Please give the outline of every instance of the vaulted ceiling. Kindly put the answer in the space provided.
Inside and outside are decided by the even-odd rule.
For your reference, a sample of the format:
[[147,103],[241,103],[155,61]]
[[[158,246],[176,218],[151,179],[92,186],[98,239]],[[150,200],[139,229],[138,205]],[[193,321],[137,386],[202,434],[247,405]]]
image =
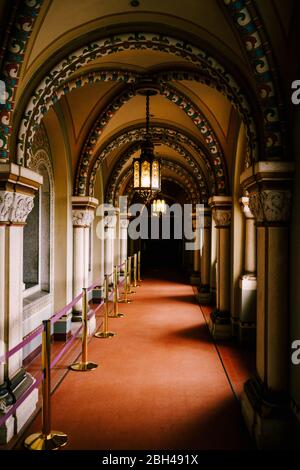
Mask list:
[[[72,174],[75,181],[79,166],[87,145],[90,150],[91,134],[93,144],[89,156],[95,162],[101,157],[101,164],[94,167],[102,173],[104,187],[109,198],[112,191],[128,191],[129,183],[124,174],[130,179],[130,163],[139,153],[138,143],[142,137],[145,124],[145,97],[136,94],[135,85],[146,77],[158,86],[160,93],[150,99],[150,121],[155,143],[155,153],[171,165],[165,168],[165,181],[175,180],[179,186],[188,180],[204,199],[215,191],[230,191],[238,136],[242,123],[241,116],[233,102],[225,96],[224,90],[218,89],[192,75],[201,72],[198,65],[192,63],[185,55],[155,48],[130,48],[125,46],[122,51],[112,47],[109,53],[95,56],[68,74],[61,87],[68,88],[68,92],[61,92],[53,107],[43,118],[46,130],[50,112],[59,115],[70,148]],[[100,38],[124,32],[150,32],[179,38],[183,41],[192,42],[218,60],[242,83],[255,114],[254,78],[244,47],[226,12],[223,0],[140,0],[139,6],[133,7],[129,0],[44,0],[27,47],[16,97],[16,106],[28,95],[50,71],[53,66],[73,51]],[[281,0],[265,0],[256,3],[266,22],[266,28],[271,36],[278,60],[284,60],[282,43],[290,36],[293,23],[294,1],[287,1],[283,10]],[[91,80],[89,77],[109,73],[113,76],[122,73],[135,76],[135,84],[106,76],[105,80]],[[169,71],[174,72],[191,72],[190,76],[160,80],[156,78]],[[210,148],[211,142],[216,144],[220,158],[225,162],[212,162],[216,158]],[[212,176],[213,171],[224,173],[222,183],[216,183],[217,176]],[[200,115],[209,133],[204,132],[202,127],[195,123]],[[105,115],[105,123],[97,133],[92,132],[102,120]],[[68,87],[72,80],[77,86]]]

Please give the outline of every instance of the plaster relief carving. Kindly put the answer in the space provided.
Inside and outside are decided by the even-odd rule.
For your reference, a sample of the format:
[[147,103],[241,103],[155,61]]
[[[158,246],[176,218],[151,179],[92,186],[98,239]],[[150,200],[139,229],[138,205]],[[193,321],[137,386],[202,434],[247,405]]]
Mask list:
[[92,210],[73,210],[72,213],[72,222],[73,226],[87,227],[90,226],[93,221],[94,217],[94,211]]
[[34,204],[33,200],[34,196],[27,195],[5,191],[0,191],[0,221],[2,222],[21,223],[25,223],[27,218],[29,214],[33,208]]
[[231,223],[231,213],[232,215],[231,209],[214,209],[213,211],[213,215],[215,223],[217,227],[229,227]]
[[251,193],[249,199],[249,203],[250,209],[256,218],[257,222],[284,222],[288,221],[290,217],[291,197],[291,191],[287,190],[263,190],[265,191]]

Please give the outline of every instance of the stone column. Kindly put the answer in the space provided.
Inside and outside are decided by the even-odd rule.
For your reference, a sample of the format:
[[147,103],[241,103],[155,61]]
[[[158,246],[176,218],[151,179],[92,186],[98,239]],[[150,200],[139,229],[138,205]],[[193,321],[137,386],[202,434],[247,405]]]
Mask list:
[[245,249],[244,254],[245,258],[244,267],[244,272],[239,281],[240,295],[240,308],[238,324],[239,326],[239,340],[245,342],[252,341],[255,339],[256,317],[256,292],[257,288],[256,267],[256,227],[254,215],[252,213],[249,206],[249,197],[245,196],[240,199],[241,208],[245,216]]
[[[117,218],[114,210],[109,213],[104,219],[104,260],[105,274],[110,274],[113,272],[114,262],[114,256],[115,234],[115,230]],[[109,280],[109,284],[112,285],[113,279],[112,276]]]
[[[200,249],[197,249],[193,251],[193,272],[190,278],[190,281],[192,285],[199,286],[200,284]],[[195,233],[195,242],[197,246],[201,246],[201,228],[197,222],[196,215],[194,212],[192,221],[193,225],[193,230]]]
[[[127,258],[127,253],[128,233],[128,225],[129,223],[127,214],[121,214],[120,217],[120,264],[124,263]],[[121,269],[121,272],[124,272],[124,265]]]
[[120,246],[121,242],[120,237],[120,213],[119,209],[115,208],[115,217],[114,238],[114,266],[118,266],[120,263],[120,252],[121,248]]
[[231,212],[232,198],[228,196],[215,196],[209,199],[209,204],[212,209],[217,231],[217,284],[216,307],[215,311],[211,315],[209,326],[212,334],[215,338],[226,338],[231,336],[230,301],[230,268],[231,264],[230,253],[230,244]]
[[242,185],[249,193],[249,207],[256,220],[257,226],[257,327],[256,376],[246,382],[241,400],[243,414],[249,429],[251,433],[256,440],[259,448],[282,448],[290,444],[292,425],[290,413],[288,392],[290,363],[289,324],[289,226],[291,199],[291,190],[293,167],[292,163],[286,162],[258,162],[253,169],[249,168],[241,176]]
[[217,231],[214,219],[215,218],[211,217],[211,247],[210,268],[210,300],[212,304],[216,304],[216,283],[217,261]]
[[199,291],[198,299],[200,303],[209,303],[210,299],[210,287],[211,265],[211,212],[210,208],[204,208],[203,213],[202,243],[200,260],[201,258],[201,269],[200,267],[201,275],[201,283]]
[[[34,195],[42,184],[43,177],[30,170],[14,164],[2,164],[0,168],[0,355],[10,350],[23,340],[23,229],[28,216],[34,205]],[[0,408],[0,416],[7,411],[13,403],[25,393],[34,381],[33,377],[22,368],[22,350],[13,355],[5,364],[0,364],[0,385],[1,389]],[[20,430],[35,410],[39,392],[35,389],[18,408],[12,417],[8,418],[4,425],[0,429],[0,444],[6,443]]]
[[[83,287],[88,287],[89,279],[88,262],[89,264],[89,229],[94,217],[94,211],[98,204],[98,200],[91,197],[72,197],[72,211],[73,233],[73,294],[75,298],[81,291]],[[73,308],[73,314],[72,321],[81,321],[82,306],[80,301]]]

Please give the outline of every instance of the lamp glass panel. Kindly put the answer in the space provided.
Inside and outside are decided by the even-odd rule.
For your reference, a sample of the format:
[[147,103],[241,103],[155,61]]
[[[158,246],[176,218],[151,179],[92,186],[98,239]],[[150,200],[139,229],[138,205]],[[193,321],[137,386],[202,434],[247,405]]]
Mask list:
[[152,188],[157,189],[159,189],[159,162],[156,160],[155,159],[152,163]]
[[144,188],[149,188],[150,186],[150,162],[146,161],[143,161],[141,168],[141,187]]
[[139,161],[135,161],[134,164],[134,188],[138,188],[140,185],[140,166]]

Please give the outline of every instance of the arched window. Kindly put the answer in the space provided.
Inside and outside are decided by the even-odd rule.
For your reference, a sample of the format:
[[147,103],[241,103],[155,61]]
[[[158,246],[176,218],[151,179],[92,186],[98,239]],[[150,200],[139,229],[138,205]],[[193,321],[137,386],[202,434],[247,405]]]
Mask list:
[[39,292],[45,293],[50,292],[51,250],[51,183],[49,175],[49,170],[43,158],[37,161],[35,170],[43,177],[43,184],[34,198],[34,207],[27,219],[27,223],[24,228],[23,255],[23,269],[24,297],[28,297]]

